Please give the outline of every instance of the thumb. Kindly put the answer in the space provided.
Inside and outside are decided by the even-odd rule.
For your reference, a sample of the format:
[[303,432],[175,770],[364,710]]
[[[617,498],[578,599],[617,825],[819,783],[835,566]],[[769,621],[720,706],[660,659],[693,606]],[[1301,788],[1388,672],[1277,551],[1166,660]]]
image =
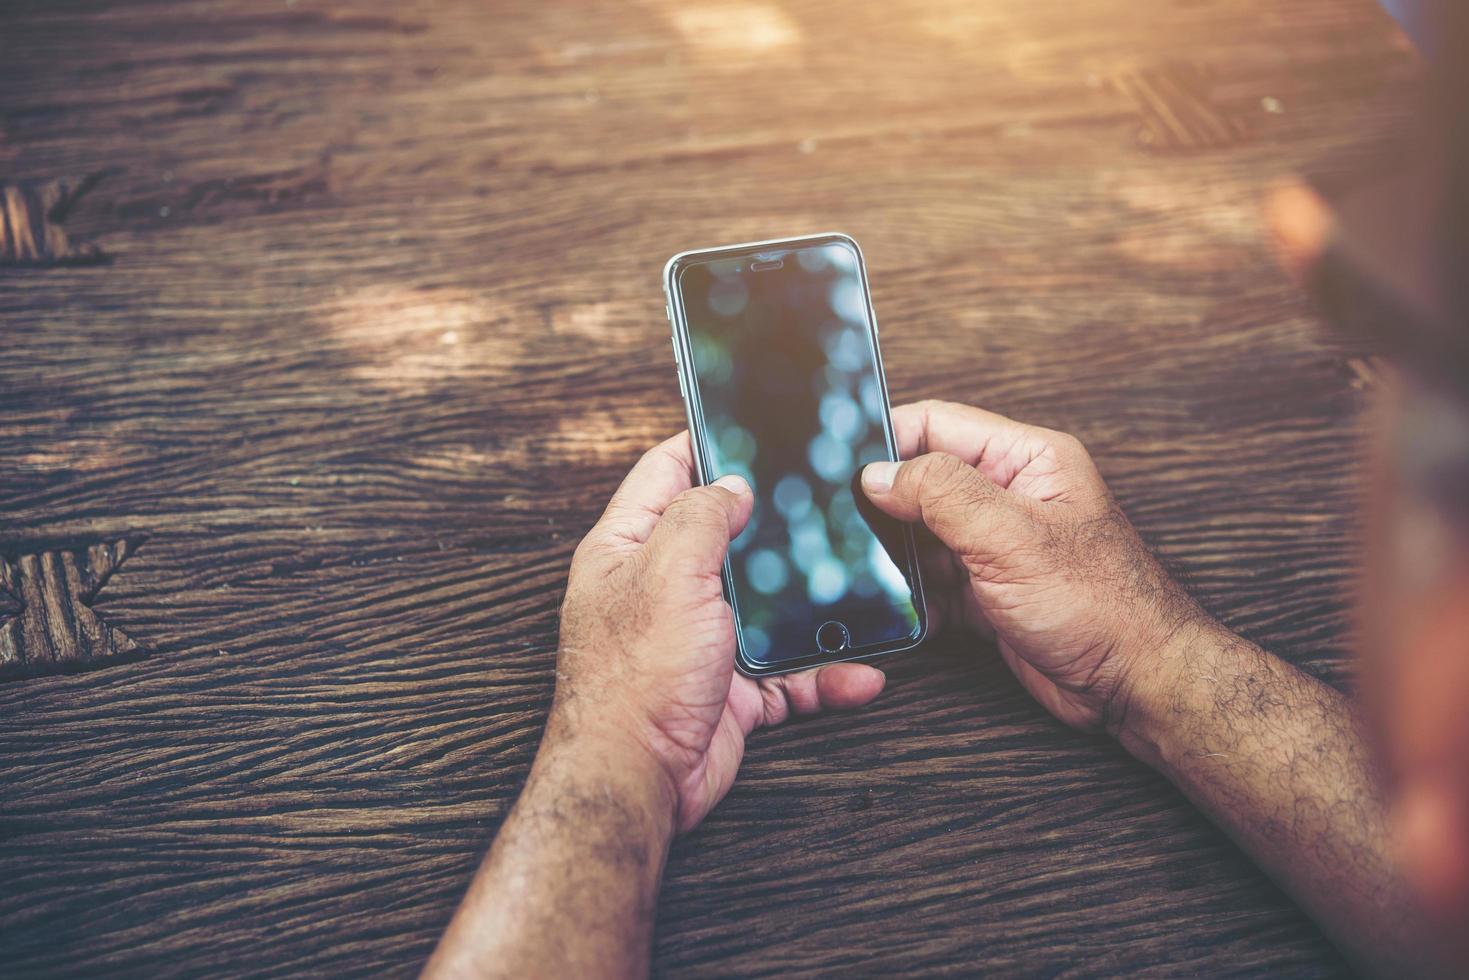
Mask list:
[[692,488],[681,493],[665,508],[649,538],[646,546],[650,557],[660,561],[679,561],[685,563],[683,571],[694,574],[719,574],[730,543],[746,526],[753,506],[753,494],[748,484],[742,477],[730,475],[721,478],[710,485]]
[[1014,538],[1016,510],[1014,498],[980,471],[959,458],[945,453],[929,453],[901,463],[883,462],[868,464],[861,474],[861,485],[870,502],[886,514],[907,522],[923,522],[945,547],[965,557],[983,557],[1007,548],[1007,539]]

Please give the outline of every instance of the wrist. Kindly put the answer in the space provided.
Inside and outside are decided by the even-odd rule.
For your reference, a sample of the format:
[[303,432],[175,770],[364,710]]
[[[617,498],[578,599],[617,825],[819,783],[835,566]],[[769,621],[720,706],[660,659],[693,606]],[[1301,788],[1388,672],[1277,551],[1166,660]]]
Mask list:
[[1169,743],[1186,715],[1193,688],[1209,676],[1208,651],[1220,645],[1219,635],[1232,635],[1221,625],[1201,613],[1168,631],[1164,637],[1134,649],[1108,712],[1106,729],[1134,756],[1158,769],[1164,763]]
[[607,721],[576,718],[559,706],[553,709],[534,765],[532,778],[545,777],[564,785],[575,785],[578,792],[594,794],[634,815],[640,815],[651,843],[666,849],[672,838],[676,822],[678,791],[664,766],[627,728]]
[[[571,724],[563,702],[553,709],[527,782],[499,830],[484,863],[429,968],[436,975],[645,975],[659,890],[673,830],[673,807],[666,777],[615,732],[592,725]],[[578,926],[575,937],[563,935],[568,921]]]

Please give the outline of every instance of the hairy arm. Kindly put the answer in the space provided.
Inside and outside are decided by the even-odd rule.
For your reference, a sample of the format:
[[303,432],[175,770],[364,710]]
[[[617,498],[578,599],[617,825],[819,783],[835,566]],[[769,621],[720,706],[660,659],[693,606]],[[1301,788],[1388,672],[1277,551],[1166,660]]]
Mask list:
[[634,976],[647,974],[659,884],[672,835],[695,827],[733,784],[747,738],[758,727],[779,724],[791,715],[861,707],[879,694],[885,677],[871,666],[849,663],[756,680],[735,673],[735,622],[723,596],[720,574],[729,545],[749,517],[753,497],[743,480],[724,478],[707,487],[693,487],[692,447],[684,432],[644,454],[575,553],[562,609],[556,688],[546,730],[528,781],[425,971],[427,977]]
[[617,751],[618,741],[580,736],[561,741],[550,731],[530,777],[425,972],[426,977],[567,976],[646,976],[659,883],[673,829],[675,796],[664,774],[640,762],[638,753]]
[[1177,631],[1145,681],[1135,681],[1119,708],[1114,731],[1132,754],[1162,772],[1223,829],[1327,931],[1342,949],[1375,972],[1386,975],[1421,974],[1430,966],[1423,958],[1422,923],[1391,857],[1385,806],[1368,747],[1349,701],[1340,693],[1202,616]]
[[1073,437],[966,406],[928,402],[896,408],[893,415],[904,463],[868,465],[861,484],[870,502],[893,517],[924,524],[935,540],[925,553],[924,583],[942,622],[994,632],[1000,654],[1026,689],[1058,719],[1081,730],[1112,732],[1132,753],[1169,777],[1304,907],[1343,949],[1374,970],[1393,975],[1427,972],[1425,919],[1417,915],[1390,853],[1387,807],[1352,707],[1340,693],[1262,651],[1212,620],[1149,552],[1117,504],[1084,447]]

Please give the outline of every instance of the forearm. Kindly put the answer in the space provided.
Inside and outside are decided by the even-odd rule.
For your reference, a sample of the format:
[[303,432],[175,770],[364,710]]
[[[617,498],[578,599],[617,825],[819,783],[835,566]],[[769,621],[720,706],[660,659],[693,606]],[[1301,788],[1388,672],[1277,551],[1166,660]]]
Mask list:
[[424,974],[433,977],[646,975],[655,905],[672,829],[673,802],[662,777],[635,756],[588,736],[559,740],[549,733],[525,788],[501,830]]
[[1421,971],[1418,918],[1390,858],[1386,816],[1369,753],[1348,700],[1336,690],[1304,674],[1212,622],[1200,622],[1180,631],[1146,682],[1132,693],[1119,737],[1131,753],[1163,772],[1317,920],[1342,948],[1376,971],[1391,974]]

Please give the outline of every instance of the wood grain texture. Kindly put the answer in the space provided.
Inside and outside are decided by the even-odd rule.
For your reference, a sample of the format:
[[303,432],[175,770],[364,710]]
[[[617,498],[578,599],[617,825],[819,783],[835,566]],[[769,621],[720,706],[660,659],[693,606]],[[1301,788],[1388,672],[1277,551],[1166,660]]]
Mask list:
[[[1229,146],[1248,137],[1247,122],[1220,110],[1210,97],[1211,79],[1191,65],[1183,64],[1123,70],[1112,81],[1120,91],[1136,103],[1144,124],[1138,138],[1144,146],[1161,150],[1215,149]],[[1265,104],[1274,107],[1277,101],[1267,95]]]
[[[105,249],[110,265],[0,268],[0,554],[36,554],[147,530],[151,537],[95,599],[96,613],[151,652],[127,666],[0,683],[0,960],[7,975],[412,974],[421,964],[526,773],[550,697],[560,591],[572,550],[639,451],[683,425],[657,276],[666,256],[687,247],[837,228],[865,245],[895,401],[934,396],[973,403],[1080,434],[1142,532],[1226,621],[1292,661],[1344,683],[1364,353],[1331,341],[1274,265],[1258,206],[1271,182],[1303,172],[1337,178],[1384,160],[1417,74],[1394,29],[1369,0],[1100,2],[956,0],[318,3],[14,1],[0,8],[0,174],[10,187],[112,169],[66,217],[67,233]],[[1175,791],[1106,742],[1066,732],[1031,703],[983,642],[948,636],[891,663],[889,689],[871,710],[756,735],[731,797],[671,855],[654,951],[660,974],[983,972],[993,975],[1339,974],[1345,968],[1316,929]],[[1231,120],[1229,138],[1143,146],[1146,106],[1112,81],[1185,66],[1210,82],[1187,102],[1204,125]]]

